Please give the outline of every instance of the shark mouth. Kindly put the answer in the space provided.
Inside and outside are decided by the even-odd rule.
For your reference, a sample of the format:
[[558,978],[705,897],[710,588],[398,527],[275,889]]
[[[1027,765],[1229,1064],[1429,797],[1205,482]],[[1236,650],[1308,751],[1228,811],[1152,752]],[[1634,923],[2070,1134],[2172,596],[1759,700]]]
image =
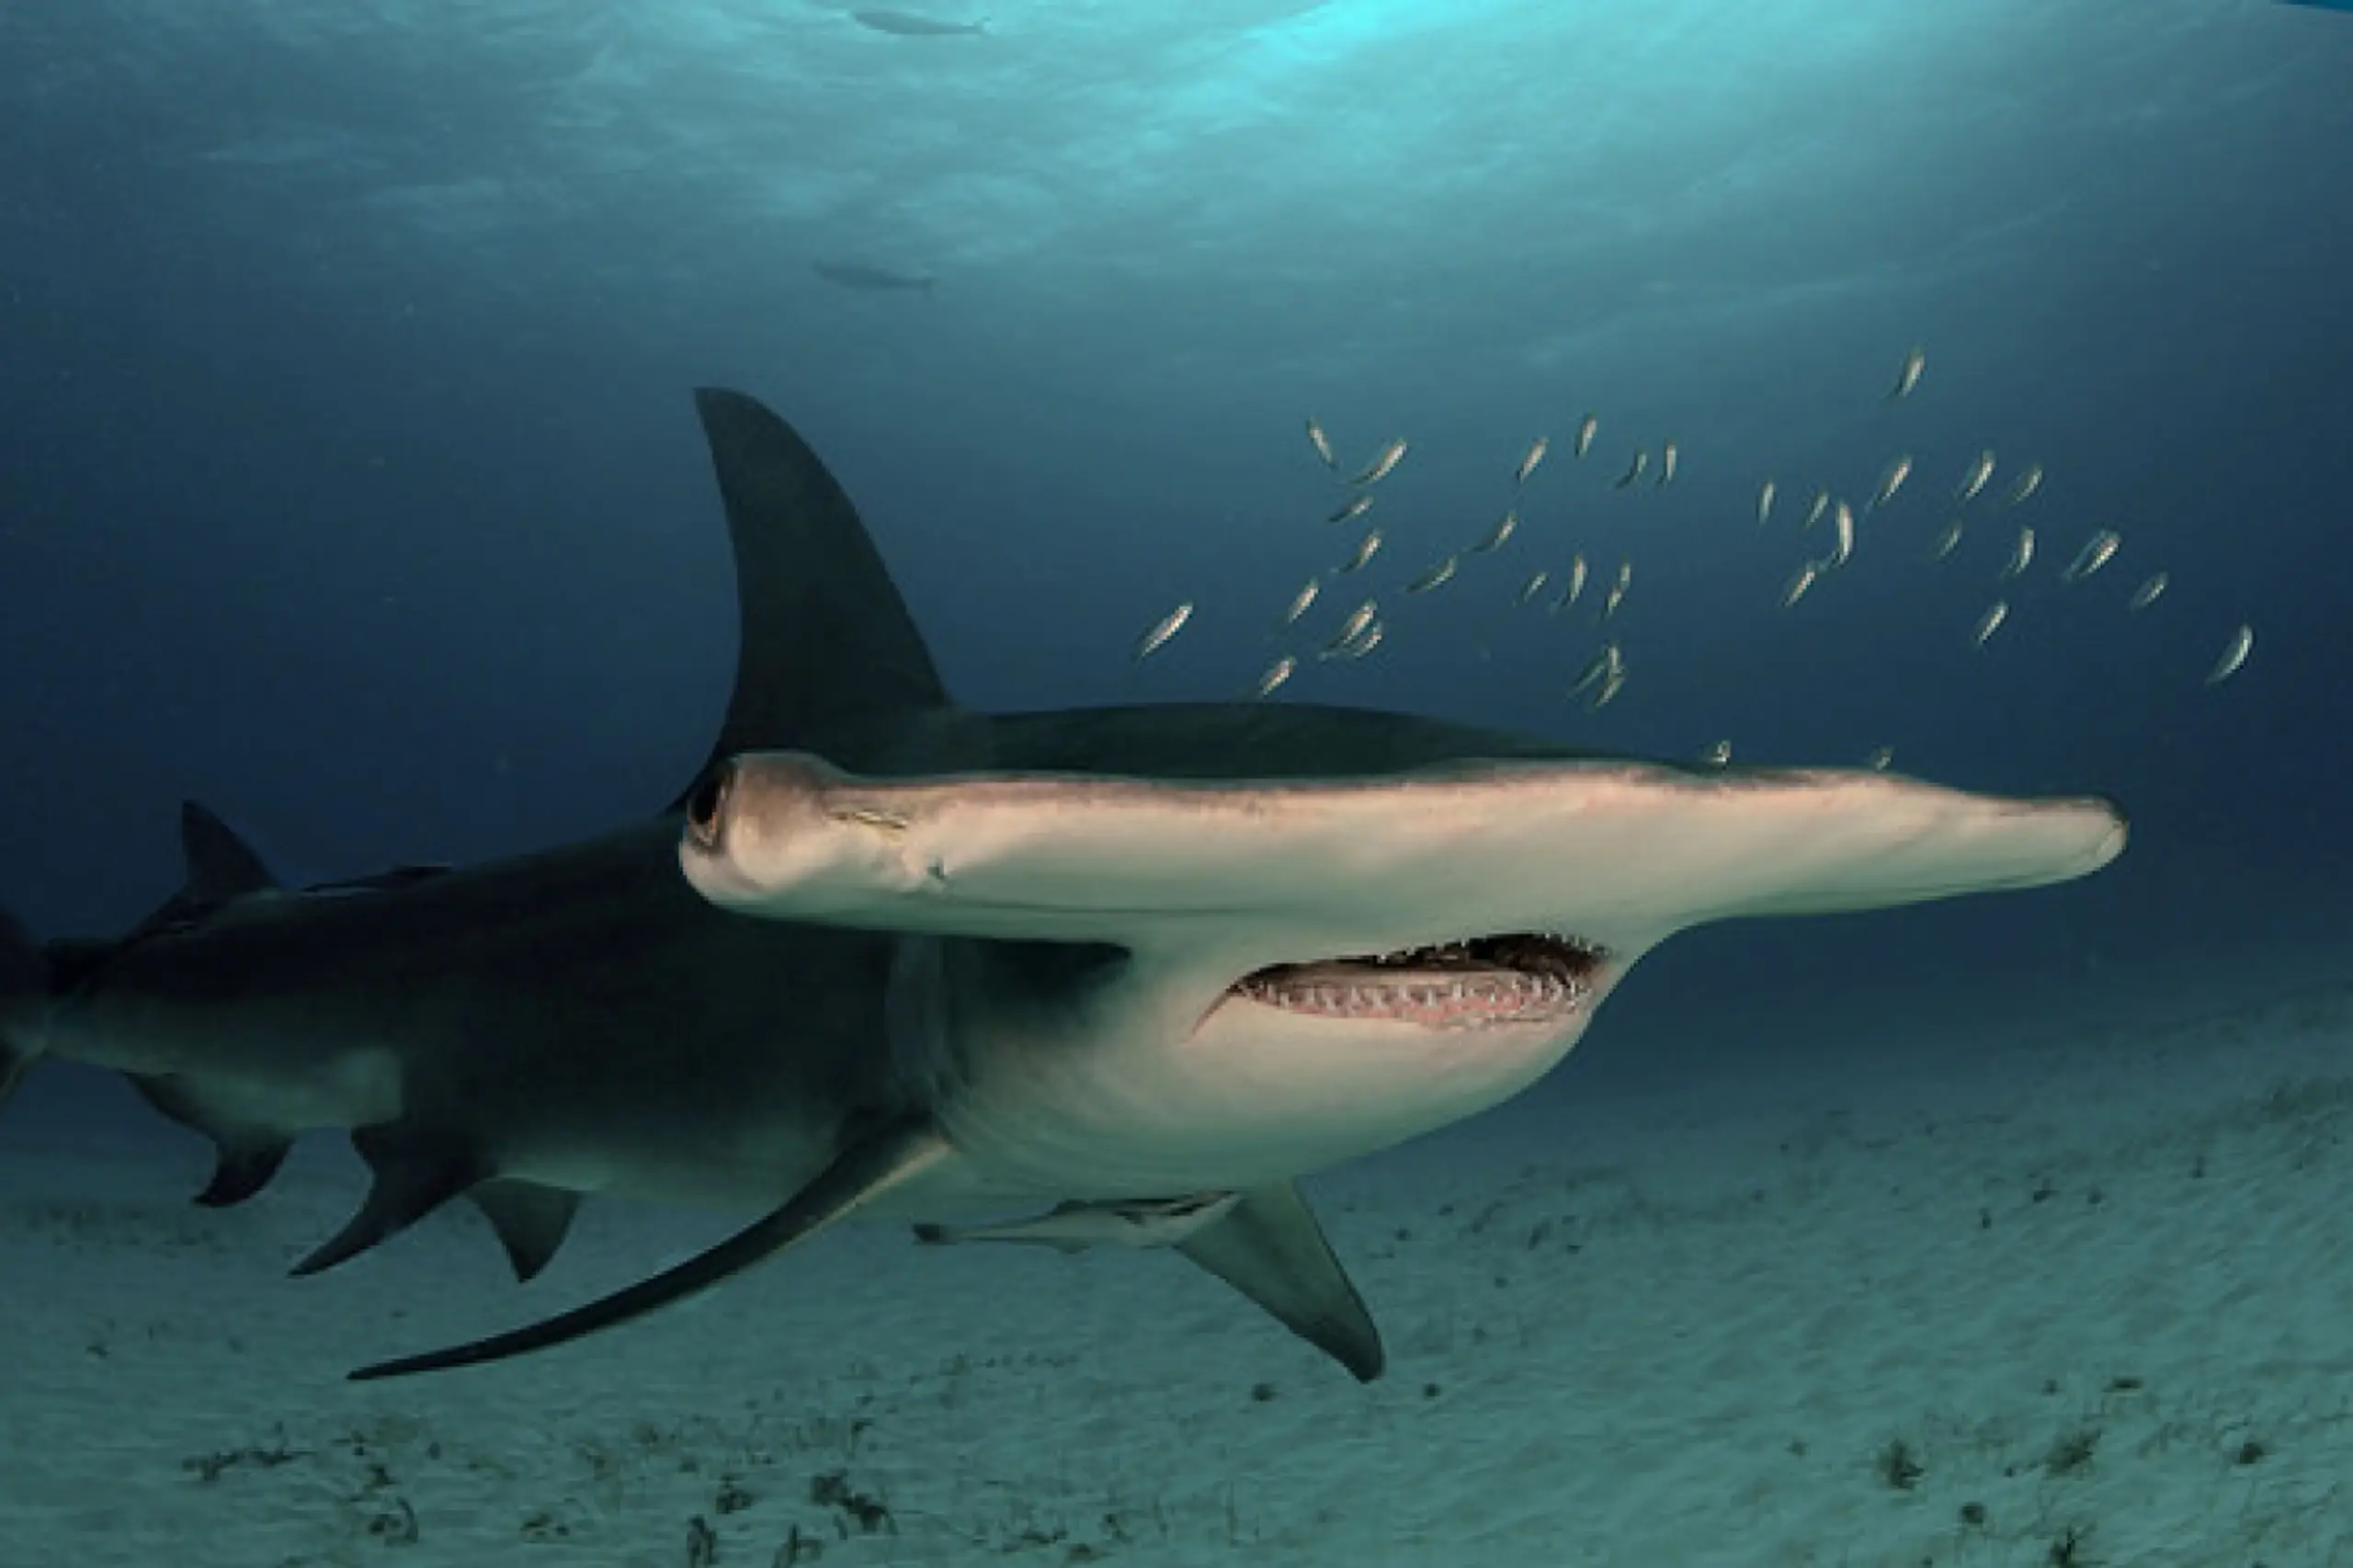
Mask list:
[[1236,983],[1228,994],[1289,1012],[1332,1018],[1389,1020],[1439,1029],[1557,1022],[1589,1003],[1608,954],[1597,944],[1557,934],[1514,934],[1473,938],[1384,953],[1261,968]]

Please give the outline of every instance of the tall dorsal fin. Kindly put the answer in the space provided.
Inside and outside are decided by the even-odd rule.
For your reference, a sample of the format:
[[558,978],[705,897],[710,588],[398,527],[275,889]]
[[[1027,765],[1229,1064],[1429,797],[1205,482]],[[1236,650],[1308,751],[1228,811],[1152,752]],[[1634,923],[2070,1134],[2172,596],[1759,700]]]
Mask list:
[[[705,767],[743,751],[809,745],[829,727],[946,708],[949,701],[918,630],[849,498],[812,449],[787,423],[747,394],[705,387],[695,394],[731,529],[738,591],[740,640],[736,680],[725,719]],[[672,806],[681,807],[692,786]]]
[[217,815],[196,801],[183,801],[181,808],[181,839],[186,863],[186,882],[179,896],[183,902],[199,906],[215,906],[252,893],[274,890],[278,884],[258,855]]

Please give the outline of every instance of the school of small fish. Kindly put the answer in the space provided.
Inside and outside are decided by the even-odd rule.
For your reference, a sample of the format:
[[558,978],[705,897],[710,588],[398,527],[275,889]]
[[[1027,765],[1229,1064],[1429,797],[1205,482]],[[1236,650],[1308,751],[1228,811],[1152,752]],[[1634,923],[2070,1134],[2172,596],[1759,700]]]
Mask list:
[[[1900,451],[1886,460],[1859,506],[1825,483],[1798,490],[1771,476],[1756,483],[1752,514],[1758,530],[1794,512],[1780,506],[1783,489],[1809,497],[1794,531],[1802,540],[1826,521],[1831,539],[1797,561],[1778,593],[1780,609],[1793,610],[1853,562],[1862,536],[1905,527],[1899,517],[1920,504],[1897,505],[1921,464],[1914,451]],[[1391,587],[1409,598],[1427,596],[1481,574],[1470,570],[1473,558],[1502,554],[1529,529],[1527,496],[1540,500],[1547,485],[1530,485],[1553,449],[1552,437],[1539,434],[1518,448],[1508,473],[1513,500],[1477,541],[1446,553]],[[2005,510],[2023,506],[2041,492],[2047,474],[2040,461],[2016,465],[1997,496],[1991,494],[2003,464],[1991,446],[1976,448],[1940,508],[1947,513],[1922,551],[1916,537],[1908,559],[1940,563],[1959,559],[1978,504]],[[1353,472],[1344,470],[1325,426],[1311,415],[1304,429],[1314,458],[1341,494],[1324,516],[1333,527],[1361,523],[1413,448],[1404,436],[1387,437]],[[1611,634],[1582,666],[1567,691],[1597,710],[1615,700],[1625,686],[1630,666],[1616,628],[1633,580],[1635,562],[1622,558],[1579,624],[1611,627]],[[1384,643],[1387,629],[1373,598],[1357,604],[1318,645],[1279,653],[1264,666],[1251,691],[1262,699],[1292,683],[1310,651],[1317,662],[1358,662]],[[2015,607],[2032,616],[2046,608],[2031,579],[2040,551],[2037,527],[2024,523],[2008,531],[2009,548],[1989,576],[2001,593],[1977,615],[1968,645],[1983,650],[2011,621]],[[1331,578],[1370,572],[1387,545],[1404,536],[1400,514],[1383,506],[1392,527],[1367,528],[1293,594],[1275,631],[1279,637],[1306,623]],[[1580,604],[1593,573],[1581,550],[1562,565],[1524,570],[1511,602],[1527,607],[1547,595],[1547,613],[1558,616]],[[1672,438],[1634,449],[1608,489],[1628,492],[1650,474],[1654,492],[1677,481],[1682,472],[1683,443]],[[2054,577],[2062,587],[2088,584],[2125,551],[2122,531],[2094,528]],[[1166,649],[1191,623],[1197,606],[1188,598],[1160,615],[1137,639],[1131,657],[1140,664]],[[2219,687],[2242,672],[2254,650],[2254,628],[2242,621],[2209,666],[2203,684]],[[1910,400],[1922,385],[1927,360],[1923,347],[1907,349],[1883,401],[1891,405]],[[2143,574],[2121,602],[2130,614],[2148,612],[2171,588],[2167,572]],[[1587,410],[1565,443],[1574,460],[1594,451],[1601,415]],[[1722,739],[1699,754],[1703,766],[1728,767],[1733,743]],[[1867,755],[1865,766],[1882,770],[1892,765],[1893,748],[1882,745]],[[1549,527],[1540,518],[1533,527],[1540,549]]]

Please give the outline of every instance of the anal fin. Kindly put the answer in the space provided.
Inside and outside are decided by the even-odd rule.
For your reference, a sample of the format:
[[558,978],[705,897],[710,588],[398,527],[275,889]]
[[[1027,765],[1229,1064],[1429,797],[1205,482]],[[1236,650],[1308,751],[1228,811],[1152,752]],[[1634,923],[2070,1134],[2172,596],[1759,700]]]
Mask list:
[[202,1082],[179,1075],[125,1074],[132,1087],[153,1109],[209,1139],[215,1150],[215,1168],[208,1185],[192,1199],[199,1207],[224,1208],[246,1201],[264,1188],[280,1168],[291,1149],[293,1139],[288,1132],[246,1119],[205,1093]]
[[1372,1381],[1384,1370],[1385,1356],[1377,1326],[1295,1184],[1287,1182],[1252,1189],[1223,1217],[1176,1244],[1179,1252],[1253,1301],[1298,1335],[1341,1364],[1360,1381]]
[[467,1195],[492,1227],[505,1251],[518,1282],[529,1282],[543,1270],[563,1244],[583,1198],[579,1192],[516,1178],[493,1178],[473,1187]]
[[807,1238],[937,1165],[953,1151],[928,1118],[889,1123],[846,1147],[823,1172],[776,1210],[692,1258],[593,1301],[535,1324],[448,1348],[362,1367],[350,1374],[352,1381],[369,1381],[494,1362],[570,1342],[622,1324],[707,1290]]
[[374,1174],[364,1203],[342,1230],[291,1267],[295,1277],[310,1276],[340,1264],[408,1228],[429,1212],[492,1176],[489,1162],[475,1142],[461,1136],[427,1131],[405,1120],[354,1130],[350,1141]]

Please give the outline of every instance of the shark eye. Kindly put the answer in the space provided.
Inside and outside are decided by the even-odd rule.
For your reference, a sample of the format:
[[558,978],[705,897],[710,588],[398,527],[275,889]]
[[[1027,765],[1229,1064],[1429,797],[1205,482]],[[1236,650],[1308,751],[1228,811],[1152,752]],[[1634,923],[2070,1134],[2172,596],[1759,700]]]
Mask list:
[[734,764],[730,761],[718,764],[690,795],[688,804],[688,824],[690,835],[697,846],[706,850],[715,850],[719,842],[721,822],[732,788],[735,773]]

